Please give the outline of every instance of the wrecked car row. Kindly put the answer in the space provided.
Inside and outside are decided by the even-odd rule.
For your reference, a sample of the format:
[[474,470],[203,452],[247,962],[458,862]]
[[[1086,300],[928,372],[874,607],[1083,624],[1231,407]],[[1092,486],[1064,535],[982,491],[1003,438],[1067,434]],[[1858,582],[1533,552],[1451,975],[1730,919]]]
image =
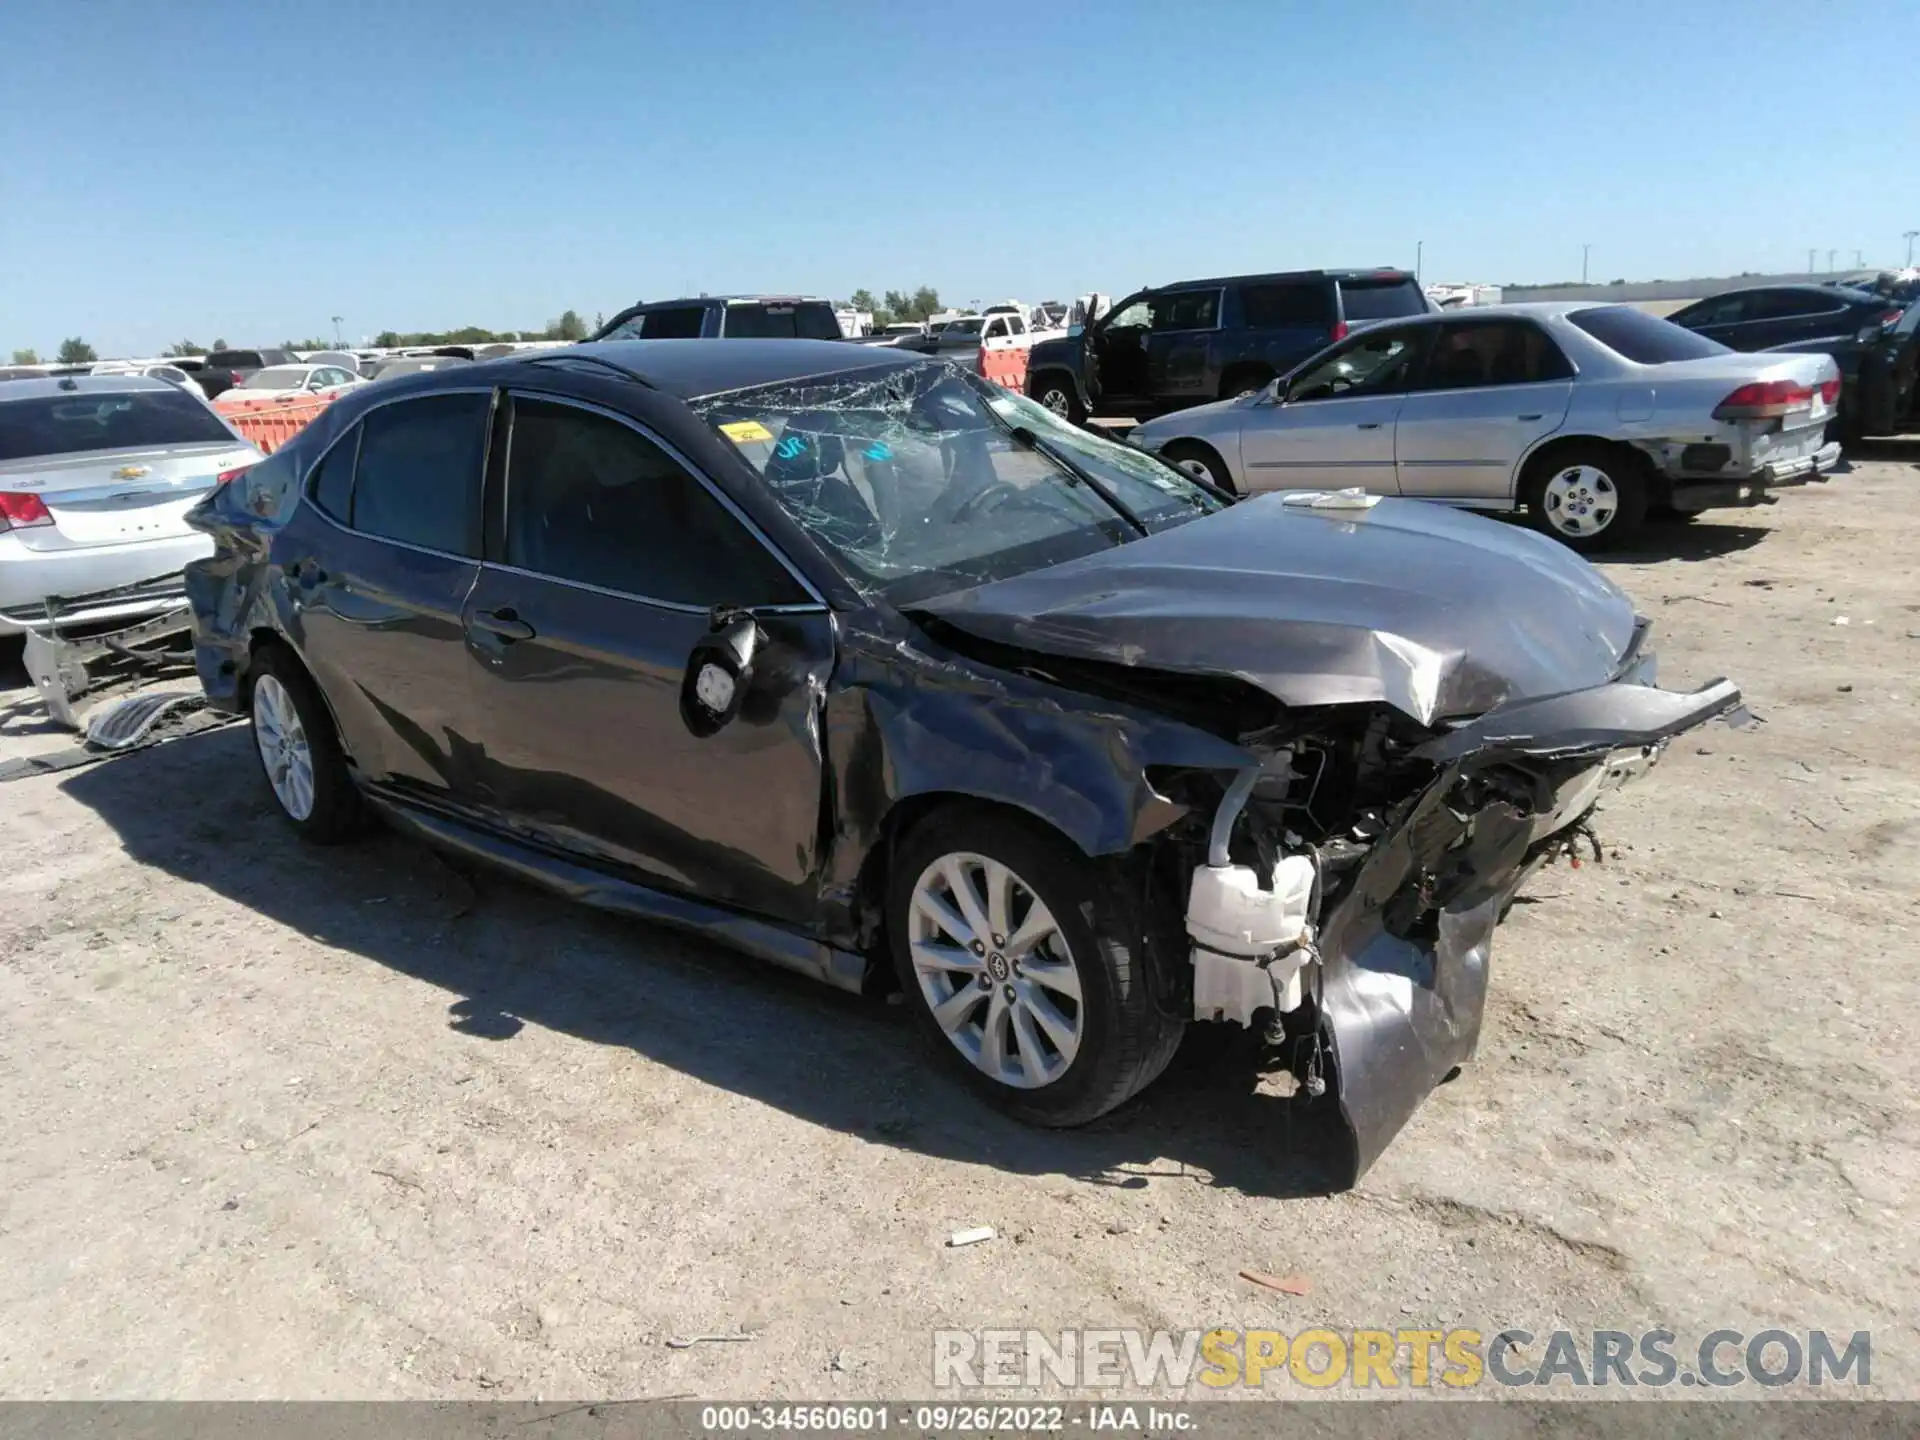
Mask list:
[[1069,1126],[1103,1114],[1153,1081],[1194,1019],[1273,1027],[1306,1091],[1340,1107],[1357,1177],[1478,1039],[1493,930],[1525,876],[1586,828],[1600,795],[1649,765],[1674,734],[1739,711],[1739,691],[1725,680],[1688,694],[1657,688],[1646,626],[1617,587],[1548,539],[1437,506],[1341,495],[1232,498],[1157,459],[1077,429],[1031,401],[910,353],[823,343],[631,341],[414,376],[343,397],[285,448],[219,488],[192,515],[216,551],[188,567],[198,670],[211,705],[249,716],[267,783],[294,828],[315,842],[347,839],[372,816],[590,903],[694,930],[853,992],[899,986],[940,1051],[988,1099],[1030,1122]]

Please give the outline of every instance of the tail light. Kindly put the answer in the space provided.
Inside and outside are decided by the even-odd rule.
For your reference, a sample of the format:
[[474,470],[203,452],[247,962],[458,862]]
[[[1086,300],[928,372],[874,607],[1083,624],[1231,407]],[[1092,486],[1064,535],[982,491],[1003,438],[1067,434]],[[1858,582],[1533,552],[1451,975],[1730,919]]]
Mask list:
[[1893,308],[1882,313],[1875,323],[1884,330],[1890,330],[1899,323],[1905,312],[1903,308]]
[[216,487],[228,484],[247,473],[251,466],[243,466],[219,472],[214,479]]
[[1735,420],[1780,418],[1794,411],[1811,407],[1814,391],[1811,387],[1784,380],[1764,382],[1754,382],[1741,386],[1727,396],[1713,411],[1714,419]]
[[1831,405],[1837,404],[1841,391],[1841,380],[1836,377],[1823,382],[1818,389],[1822,399],[1826,404]]
[[1345,320],[1336,322],[1332,328],[1331,335],[1331,341],[1336,342],[1346,339],[1349,333],[1349,327]]
[[51,525],[53,520],[43,500],[37,494],[0,491],[0,531]]

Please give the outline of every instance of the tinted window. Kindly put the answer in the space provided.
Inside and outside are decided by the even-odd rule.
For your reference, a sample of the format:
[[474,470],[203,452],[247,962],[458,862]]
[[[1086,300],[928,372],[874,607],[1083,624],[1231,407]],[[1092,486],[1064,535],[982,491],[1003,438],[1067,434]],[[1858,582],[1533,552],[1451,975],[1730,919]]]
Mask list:
[[1560,350],[1537,325],[1515,322],[1475,322],[1442,326],[1417,389],[1436,390],[1532,383],[1570,379],[1573,371]]
[[1175,331],[1214,328],[1218,322],[1220,292],[1210,290],[1169,294],[1157,297],[1153,309],[1152,328],[1157,331]]
[[1413,279],[1404,278],[1390,281],[1367,281],[1345,280],[1340,282],[1344,317],[1348,322],[1400,318],[1427,313],[1429,309],[1422,291]]
[[1670,317],[1673,323],[1688,327],[1697,327],[1738,323],[1750,317],[1748,311],[1749,301],[1757,297],[1745,292],[1714,297],[1682,309]]
[[214,351],[206,357],[206,365],[210,368],[220,368],[229,369],[257,367],[267,362],[263,361],[259,352],[251,351],[229,351]]
[[1675,324],[1625,305],[1575,311],[1567,316],[1568,321],[1617,354],[1633,362],[1651,365],[1695,359],[1728,353],[1727,347]]
[[692,605],[755,605],[797,603],[809,598],[769,551],[699,483],[654,443],[619,421],[569,406],[516,398],[509,455],[505,562],[538,573],[647,598]]
[[65,394],[59,396],[0,402],[0,461],[109,449],[158,447],[175,444],[238,443],[218,418],[198,398],[171,387],[151,391]]
[[458,555],[478,555],[477,528],[490,397],[483,393],[427,396],[374,409],[362,422],[362,436],[352,502],[351,523],[356,530],[409,544]]
[[1756,298],[1748,314],[1747,319],[1778,319],[1827,314],[1839,315],[1847,308],[1839,296],[1831,294],[1824,295],[1803,291],[1781,291],[1765,292]]
[[[631,338],[636,334],[645,338],[700,338],[702,331],[706,308],[698,306],[681,306],[651,311],[622,327],[611,338]],[[638,330],[628,330],[631,325],[638,325]]]
[[1243,323],[1250,328],[1274,328],[1288,326],[1328,327],[1333,323],[1334,315],[1331,290],[1324,282],[1290,284],[1250,285],[1242,288],[1240,294]]
[[344,524],[350,523],[352,482],[360,432],[357,428],[337,442],[327,453],[310,478],[309,493],[316,506],[332,518]]
[[839,324],[830,306],[822,304],[796,306],[794,318],[795,334],[798,338],[834,340],[843,338]]

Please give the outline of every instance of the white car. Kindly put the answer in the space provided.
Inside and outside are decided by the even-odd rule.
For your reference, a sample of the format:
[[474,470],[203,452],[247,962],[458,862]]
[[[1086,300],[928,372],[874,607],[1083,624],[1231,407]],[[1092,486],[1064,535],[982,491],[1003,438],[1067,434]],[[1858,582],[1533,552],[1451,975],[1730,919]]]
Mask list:
[[248,376],[225,393],[222,400],[243,401],[290,399],[305,396],[331,396],[356,385],[367,383],[358,375],[338,366],[298,364],[266,367]]
[[183,598],[182,565],[212,552],[211,541],[185,523],[186,512],[220,482],[264,457],[203,402],[161,379],[121,374],[8,381],[0,390],[0,645],[11,645],[27,631],[48,626],[48,601],[57,597],[60,625],[143,618],[180,607]]
[[1628,541],[1653,505],[1688,514],[1711,508],[1772,503],[1775,489],[1821,479],[1838,461],[1841,447],[1824,433],[1836,414],[1842,379],[1833,358],[1822,354],[1741,353],[1629,306],[1558,301],[1456,310],[1373,324],[1317,354],[1254,394],[1163,415],[1133,429],[1130,442],[1225,490],[1245,495],[1267,490],[1357,489],[1497,512],[1527,511],[1535,527],[1579,550]]

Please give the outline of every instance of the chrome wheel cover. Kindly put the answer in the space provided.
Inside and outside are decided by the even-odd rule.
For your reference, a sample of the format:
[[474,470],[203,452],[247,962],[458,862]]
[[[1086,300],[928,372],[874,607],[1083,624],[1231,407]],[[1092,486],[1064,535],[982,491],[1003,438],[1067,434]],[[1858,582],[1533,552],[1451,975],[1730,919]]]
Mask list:
[[315,795],[312,750],[290,693],[274,675],[261,675],[254,685],[252,703],[253,725],[256,742],[270,786],[284,811],[297,822],[307,820],[313,812]]
[[1558,472],[1546,484],[1542,498],[1542,505],[1549,524],[1556,533],[1575,538],[1591,538],[1602,532],[1612,523],[1619,506],[1618,490],[1608,474],[1596,467],[1582,464],[1568,467]]
[[1061,1079],[1074,1060],[1085,1028],[1082,986],[1073,955],[1054,917],[1028,884],[1003,863],[974,853],[955,852],[933,860],[916,880],[908,909],[908,941],[913,972],[932,1016],[955,1048],[974,1066],[998,1082],[1017,1089],[1036,1089]]

